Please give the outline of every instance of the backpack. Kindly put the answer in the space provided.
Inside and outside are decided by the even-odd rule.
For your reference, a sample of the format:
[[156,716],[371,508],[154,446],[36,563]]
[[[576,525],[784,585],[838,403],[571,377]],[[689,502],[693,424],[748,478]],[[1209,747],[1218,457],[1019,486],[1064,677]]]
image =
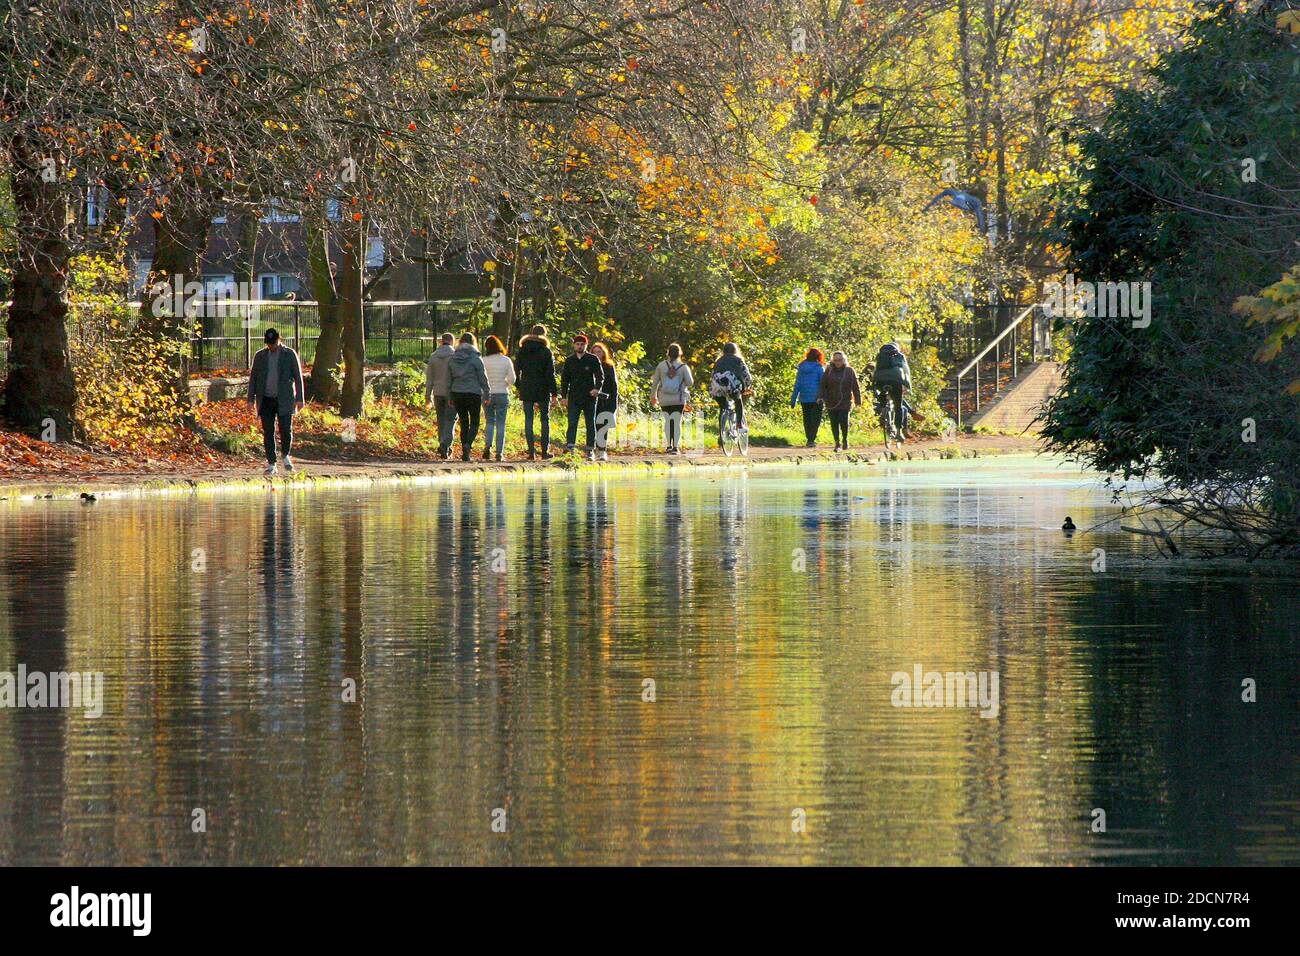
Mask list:
[[874,384],[885,385],[900,385],[905,384],[904,371],[905,359],[902,353],[890,343],[881,349],[877,356],[876,364],[872,378]]
[[676,366],[666,363],[668,371],[661,377],[658,392],[665,397],[670,397],[674,395],[681,399],[684,391],[684,363]]
[[881,370],[895,368],[901,369],[904,364],[904,357],[900,351],[891,344],[887,344],[881,348],[877,355],[876,364],[876,369]]

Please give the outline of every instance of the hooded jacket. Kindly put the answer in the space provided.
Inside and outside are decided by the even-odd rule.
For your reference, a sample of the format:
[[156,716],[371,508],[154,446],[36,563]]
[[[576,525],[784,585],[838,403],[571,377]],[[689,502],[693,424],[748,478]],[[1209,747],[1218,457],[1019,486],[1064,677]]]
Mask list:
[[821,363],[811,360],[805,360],[798,364],[791,401],[792,406],[797,402],[803,404],[811,404],[820,400],[819,395],[822,378],[826,371],[825,367]]
[[448,360],[450,394],[467,394],[480,393],[484,400],[490,399],[490,388],[480,353],[474,346],[464,343],[458,346]]
[[723,354],[716,361],[713,368],[713,373],[728,371],[732,372],[740,382],[744,388],[749,389],[754,383],[748,366],[739,355]]
[[879,385],[901,385],[907,388],[911,387],[910,374],[910,369],[905,355],[892,342],[881,348],[878,354],[875,368],[873,374],[873,383]]
[[448,366],[448,362],[455,350],[451,345],[440,345],[429,357],[426,369],[426,399],[431,396],[448,397],[450,393],[450,372]]
[[529,335],[523,336],[515,360],[516,386],[520,399],[527,403],[549,403],[551,396],[558,393],[555,377],[555,364],[549,341],[544,336]]

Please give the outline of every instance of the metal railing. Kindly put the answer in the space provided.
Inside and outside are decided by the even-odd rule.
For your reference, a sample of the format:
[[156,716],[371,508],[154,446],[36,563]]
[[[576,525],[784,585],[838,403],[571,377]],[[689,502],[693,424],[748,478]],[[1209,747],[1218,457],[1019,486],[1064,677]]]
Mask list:
[[[194,316],[201,332],[192,339],[193,359],[195,369],[250,367],[254,353],[261,347],[261,332],[275,326],[305,364],[312,364],[320,332],[319,303],[311,300],[219,300]],[[409,359],[424,360],[436,346],[436,336],[443,331],[440,324],[464,322],[470,309],[456,310],[454,300],[365,301],[363,308],[366,360],[367,364],[390,364]]]
[[981,400],[980,363],[991,350],[994,354],[994,395],[1002,388],[1000,382],[1003,340],[1010,336],[1012,341],[1008,345],[1012,366],[1008,384],[1016,378],[1019,370],[1020,334],[1019,330],[1026,319],[1030,319],[1030,361],[1037,362],[1041,356],[1050,354],[1050,331],[1049,320],[1041,305],[1031,304],[1025,308],[1000,332],[990,341],[958,372],[955,380],[956,396],[956,423],[959,430],[962,424],[962,379],[974,369],[974,411],[979,412]]
[[[270,326],[279,329],[283,340],[297,351],[304,364],[313,364],[319,333],[319,303],[313,300],[235,300],[215,296],[196,300],[193,320],[199,332],[191,340],[192,367],[195,371],[250,368],[253,355],[262,345],[262,332]],[[437,336],[445,330],[481,332],[476,326],[492,320],[484,299],[366,301],[363,307],[367,364],[391,364],[410,359],[425,360],[437,344]],[[120,302],[131,314],[130,326],[139,312],[140,301]],[[87,327],[69,319],[69,335],[85,335]],[[8,339],[0,339],[0,370],[6,365]],[[0,314],[7,308],[7,303],[0,303]]]

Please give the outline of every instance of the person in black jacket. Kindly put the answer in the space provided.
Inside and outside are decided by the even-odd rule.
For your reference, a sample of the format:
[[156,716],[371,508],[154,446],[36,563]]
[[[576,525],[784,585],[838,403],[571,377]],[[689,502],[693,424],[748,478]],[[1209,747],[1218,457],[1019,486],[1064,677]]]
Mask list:
[[588,337],[579,333],[573,337],[573,354],[566,358],[561,370],[561,390],[567,410],[568,422],[566,438],[566,446],[571,453],[575,447],[579,417],[584,419],[586,428],[586,451],[589,459],[594,460],[595,427],[594,420],[597,400],[602,390],[604,375],[602,366],[598,358],[587,351]]
[[596,405],[596,437],[597,457],[602,461],[608,461],[607,449],[609,436],[615,427],[619,398],[617,377],[613,361],[612,349],[602,343],[594,343],[591,348],[592,353],[600,360],[603,374],[603,386]]
[[265,348],[255,354],[249,379],[247,401],[256,408],[262,423],[265,453],[268,463],[265,473],[269,478],[276,474],[275,439],[274,430],[278,420],[283,468],[288,473],[295,469],[290,454],[292,443],[292,420],[295,410],[301,411],[304,407],[305,389],[300,360],[296,352],[281,343],[277,329],[269,328],[264,333]]
[[552,457],[549,452],[550,436],[549,407],[555,400],[557,393],[554,358],[544,325],[534,325],[530,334],[523,337],[515,360],[517,390],[524,409],[524,421],[529,460],[535,460],[534,413],[540,414],[541,457],[548,460]]

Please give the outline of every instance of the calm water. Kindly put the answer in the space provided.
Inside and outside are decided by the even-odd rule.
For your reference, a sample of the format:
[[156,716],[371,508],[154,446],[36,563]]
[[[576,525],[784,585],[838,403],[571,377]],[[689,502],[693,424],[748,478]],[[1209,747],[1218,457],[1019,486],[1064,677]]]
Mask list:
[[[281,492],[138,502],[4,502],[0,509],[0,671],[103,671],[105,713],[0,708],[0,863],[727,863],[1148,864],[1300,862],[1300,785],[1296,577],[1289,568],[1147,561],[1123,533],[1064,536],[1056,529],[1067,512],[1084,528],[1115,512],[1097,481],[1047,459],[786,471],[675,480],[603,480],[369,491]],[[892,674],[924,670],[999,672],[1000,708],[991,720],[968,708],[894,708]],[[1244,677],[1258,681],[1258,703],[1240,702]],[[1106,833],[1090,833],[1093,807],[1106,810]],[[195,807],[207,813],[207,833],[191,832]],[[1106,548],[1107,571],[1092,572],[1095,547]],[[806,812],[806,833],[791,832],[795,808]],[[491,831],[494,809],[504,810],[506,833]],[[342,700],[347,679],[356,680],[356,703]]]

